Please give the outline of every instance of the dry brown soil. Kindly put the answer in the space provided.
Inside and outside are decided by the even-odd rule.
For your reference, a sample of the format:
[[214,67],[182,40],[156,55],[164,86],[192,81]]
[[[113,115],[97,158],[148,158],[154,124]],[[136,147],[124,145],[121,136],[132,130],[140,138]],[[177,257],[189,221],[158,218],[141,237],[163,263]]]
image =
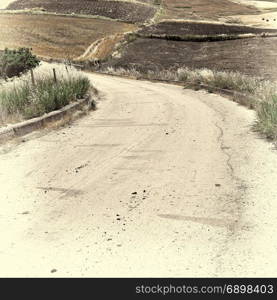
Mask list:
[[64,59],[77,57],[84,53],[87,48],[95,41],[108,35],[126,32],[135,29],[135,25],[119,22],[107,20],[85,18],[53,16],[49,15],[25,15],[17,14],[13,15],[7,14],[8,15],[0,14],[0,49],[8,48],[31,47],[34,53],[42,57],[59,59],[62,58]]
[[243,39],[215,42],[193,42],[171,41],[156,39],[139,38],[127,46],[123,52],[121,58],[115,58],[105,63],[103,66],[123,67],[127,68],[134,67],[142,71],[169,69],[176,69],[180,67],[199,68],[206,68],[214,70],[227,71],[238,71],[244,74],[264,77],[265,78],[276,80],[277,72],[276,64],[277,56],[277,38],[257,38]]

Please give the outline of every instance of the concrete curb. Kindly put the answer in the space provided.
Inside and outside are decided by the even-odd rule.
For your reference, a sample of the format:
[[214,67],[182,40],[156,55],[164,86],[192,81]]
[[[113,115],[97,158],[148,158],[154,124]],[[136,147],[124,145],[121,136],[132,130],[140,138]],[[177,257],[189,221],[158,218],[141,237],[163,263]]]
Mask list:
[[87,106],[89,110],[94,107],[94,102],[89,95],[87,97],[76,102],[69,104],[61,109],[51,112],[40,117],[35,118],[8,126],[0,130],[0,143],[6,142],[6,141],[16,137],[20,137],[30,133],[34,131],[45,127],[50,124],[61,120],[65,118],[65,117],[69,117],[73,115],[75,111],[83,110]]

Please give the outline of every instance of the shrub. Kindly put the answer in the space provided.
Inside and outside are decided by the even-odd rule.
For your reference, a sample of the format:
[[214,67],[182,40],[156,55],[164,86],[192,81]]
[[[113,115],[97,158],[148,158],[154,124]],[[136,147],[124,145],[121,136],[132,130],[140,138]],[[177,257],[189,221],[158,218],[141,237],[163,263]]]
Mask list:
[[39,65],[40,61],[39,60],[36,56],[32,54],[30,49],[26,48],[21,48],[17,50],[13,50],[5,49],[4,51],[0,56],[0,77],[6,78],[10,78],[15,76],[19,76],[22,73],[34,68]]

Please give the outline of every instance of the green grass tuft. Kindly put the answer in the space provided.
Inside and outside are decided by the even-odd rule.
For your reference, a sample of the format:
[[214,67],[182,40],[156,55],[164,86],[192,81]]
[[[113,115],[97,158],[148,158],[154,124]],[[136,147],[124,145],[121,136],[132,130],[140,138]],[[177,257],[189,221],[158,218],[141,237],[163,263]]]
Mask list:
[[275,140],[277,140],[277,95],[273,95],[271,98],[266,101],[261,102],[258,107],[257,112],[257,119],[256,128],[261,132],[268,138]]
[[0,88],[0,116],[3,124],[9,116],[15,115],[20,115],[24,119],[28,119],[42,115],[61,108],[72,102],[85,97],[88,93],[90,89],[90,82],[88,78],[81,74],[72,76],[68,75],[55,82],[52,75],[47,75],[36,79],[34,86],[29,79],[15,82],[7,87]]

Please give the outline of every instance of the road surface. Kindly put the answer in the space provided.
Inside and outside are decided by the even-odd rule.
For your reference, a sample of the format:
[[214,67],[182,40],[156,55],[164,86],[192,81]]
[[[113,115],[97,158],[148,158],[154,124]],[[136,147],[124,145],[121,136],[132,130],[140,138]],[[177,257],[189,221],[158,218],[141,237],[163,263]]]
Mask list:
[[0,162],[1,205],[0,210],[0,276],[88,276],[92,277],[159,276],[202,277],[213,276],[277,276],[277,266],[275,262],[277,250],[277,154],[272,145],[250,130],[254,120],[254,113],[220,96],[200,91],[185,90],[179,86],[131,80],[99,75],[90,75],[92,81],[102,94],[97,110],[66,127],[37,134],[16,145],[5,145],[1,147]]

